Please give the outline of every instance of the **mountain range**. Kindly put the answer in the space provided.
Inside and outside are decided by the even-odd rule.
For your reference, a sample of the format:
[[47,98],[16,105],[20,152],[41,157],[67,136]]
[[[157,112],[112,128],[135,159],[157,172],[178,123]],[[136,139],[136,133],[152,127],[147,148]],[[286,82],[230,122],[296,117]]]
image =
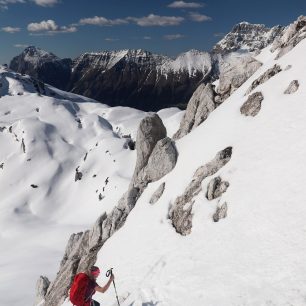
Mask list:
[[276,37],[280,36],[284,28],[279,26],[268,28],[260,24],[250,24],[245,21],[234,26],[232,30],[209,52],[193,50],[183,53],[173,59],[166,56],[154,54],[144,50],[132,50],[106,51],[95,53],[85,53],[74,59],[62,59],[51,53],[32,46],[26,48],[20,55],[13,58],[9,66],[13,70],[17,72],[27,74],[44,82],[63,90],[83,95],[111,106],[127,106],[147,111],[156,111],[162,108],[176,106],[184,109],[194,91],[199,85],[219,78],[219,66],[224,57],[231,53],[247,53],[262,49],[273,41]]

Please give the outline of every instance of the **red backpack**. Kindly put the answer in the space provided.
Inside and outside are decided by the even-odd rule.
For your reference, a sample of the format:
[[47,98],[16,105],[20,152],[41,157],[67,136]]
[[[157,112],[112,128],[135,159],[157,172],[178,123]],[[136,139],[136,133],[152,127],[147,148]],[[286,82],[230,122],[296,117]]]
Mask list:
[[88,275],[84,273],[80,273],[75,276],[74,280],[70,289],[70,300],[74,306],[84,306],[86,305],[85,296],[87,287],[88,289],[89,280],[90,280]]

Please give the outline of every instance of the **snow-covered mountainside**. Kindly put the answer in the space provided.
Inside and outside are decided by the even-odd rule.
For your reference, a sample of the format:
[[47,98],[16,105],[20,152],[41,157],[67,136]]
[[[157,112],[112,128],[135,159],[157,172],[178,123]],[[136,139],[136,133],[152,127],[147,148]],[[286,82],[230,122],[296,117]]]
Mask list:
[[[306,293],[305,239],[306,227],[305,187],[306,167],[304,162],[306,151],[306,86],[305,82],[306,18],[302,16],[283,31],[278,40],[260,51],[255,57],[232,54],[225,57],[220,69],[220,78],[212,83],[202,83],[193,94],[184,113],[172,107],[153,114],[122,107],[109,107],[73,94],[57,91],[58,97],[49,94],[54,88],[46,85],[45,93],[36,91],[37,85],[24,85],[24,76],[1,69],[0,128],[0,191],[2,196],[0,204],[0,305],[31,305],[34,301],[34,283],[39,278],[35,306],[67,306],[72,304],[66,298],[73,276],[95,263],[102,271],[97,283],[106,283],[105,271],[113,266],[116,277],[116,285],[122,306],[141,305],[187,306],[304,305]],[[95,299],[104,305],[117,305],[114,291],[112,287],[104,294],[96,293]]]
[[[133,170],[136,154],[133,141],[139,122],[147,113],[122,106],[111,108],[88,98],[65,92],[41,83],[28,76],[23,76],[4,68],[0,68],[0,250],[1,274],[0,279],[0,305],[32,305],[34,301],[36,280],[43,270],[54,277],[67,240],[72,232],[79,231],[90,226],[103,211],[109,211],[118,200],[123,189],[127,188]],[[173,134],[178,127],[176,117],[181,117],[182,112],[174,108],[158,112],[168,124],[168,132]],[[19,288],[17,295],[12,288]]]

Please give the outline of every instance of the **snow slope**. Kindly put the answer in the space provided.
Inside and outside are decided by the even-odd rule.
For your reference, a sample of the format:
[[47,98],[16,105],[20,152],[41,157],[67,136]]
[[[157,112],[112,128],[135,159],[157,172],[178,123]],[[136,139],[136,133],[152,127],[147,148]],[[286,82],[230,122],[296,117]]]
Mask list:
[[[125,107],[109,107],[87,98],[59,90],[45,84],[39,84],[29,76],[22,76],[5,68],[0,68],[0,150],[0,263],[1,268],[0,279],[0,305],[16,306],[34,304],[35,284],[40,274],[45,273],[53,279],[67,241],[72,232],[77,232],[89,227],[102,212],[111,210],[127,187],[134,169],[136,153],[125,146],[127,139],[120,136],[130,134],[134,137],[138,124],[147,113]],[[174,116],[179,118],[183,112],[173,108],[162,111],[166,124],[169,120],[169,130],[179,128],[173,121]],[[81,180],[75,181],[76,168],[83,175]]]
[[[227,100],[211,114],[205,122],[186,136],[176,142],[180,157],[173,171],[159,181],[150,184],[130,214],[123,228],[114,234],[101,249],[97,263],[104,271],[111,266],[115,268],[117,289],[120,295],[127,297],[121,306],[158,305],[181,306],[190,305],[227,306],[290,305],[299,306],[306,305],[306,266],[305,262],[306,252],[306,208],[305,204],[306,192],[304,185],[306,178],[305,156],[306,152],[306,90],[305,77],[306,63],[303,59],[306,49],[306,39],[279,60],[275,61],[275,56],[266,48],[260,56],[263,66]],[[193,226],[191,234],[183,237],[176,233],[167,217],[169,206],[184,190],[198,167],[210,161],[217,152],[229,146],[233,147],[232,159],[213,176],[219,175],[231,185],[219,200],[207,201],[205,194],[209,177],[202,182],[203,190],[197,197],[193,209]],[[276,63],[283,68],[292,65],[291,69],[281,72],[263,84],[257,87],[255,91],[262,91],[264,98],[260,112],[256,117],[246,117],[240,113],[240,108],[247,98],[244,94],[252,82]],[[219,201],[228,203],[228,217],[215,223],[211,220]],[[149,204],[149,199],[162,181],[166,183],[165,191],[160,200],[153,206]],[[114,292],[111,288],[105,295],[96,294],[96,299],[105,305],[116,305]],[[301,86],[297,92],[287,96],[283,92],[292,80],[298,80]],[[98,280],[102,285],[106,279],[102,275]]]

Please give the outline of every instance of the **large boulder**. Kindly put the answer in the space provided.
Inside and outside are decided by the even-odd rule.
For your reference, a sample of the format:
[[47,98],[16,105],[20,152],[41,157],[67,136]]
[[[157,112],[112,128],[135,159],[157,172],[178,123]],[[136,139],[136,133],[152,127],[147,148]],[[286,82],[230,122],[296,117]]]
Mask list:
[[261,108],[261,104],[264,98],[261,92],[255,92],[249,96],[246,102],[241,106],[240,110],[241,114],[245,115],[246,116],[256,116],[259,112]]
[[284,92],[284,94],[291,94],[297,91],[299,87],[299,83],[298,80],[293,80],[289,85],[287,89]]

